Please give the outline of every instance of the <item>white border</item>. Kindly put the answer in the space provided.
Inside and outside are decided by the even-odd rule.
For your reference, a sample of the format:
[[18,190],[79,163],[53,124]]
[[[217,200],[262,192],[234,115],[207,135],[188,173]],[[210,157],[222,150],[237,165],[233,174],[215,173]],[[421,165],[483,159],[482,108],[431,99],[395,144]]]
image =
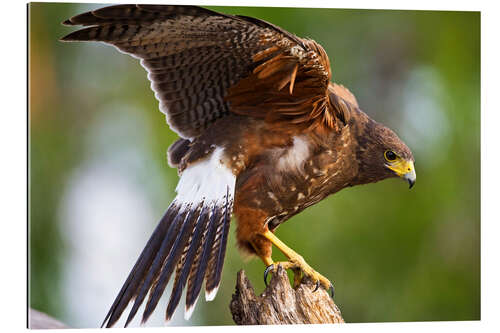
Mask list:
[[[404,323],[382,324],[352,324],[333,327],[328,325],[284,327],[237,327],[241,331],[255,330],[292,331],[313,328],[317,330],[329,330],[336,329],[352,331],[364,330],[386,332],[419,332],[423,330],[484,331],[498,330],[497,323],[500,276],[498,272],[500,231],[497,206],[499,201],[496,190],[500,189],[498,172],[500,108],[498,94],[500,74],[498,68],[500,57],[498,50],[499,39],[498,35],[500,18],[494,1],[433,1],[423,0],[412,2],[391,1],[387,0],[369,1],[354,0],[329,2],[314,0],[276,0],[272,2],[261,0],[239,1],[238,6],[315,7],[393,9],[458,10],[481,10],[482,32],[481,62],[482,140],[482,192],[481,259],[482,321],[476,322]],[[1,180],[2,230],[0,239],[2,258],[2,278],[0,282],[4,293],[0,307],[2,329],[10,332],[23,330],[26,324],[26,140],[26,3],[11,1],[3,5],[2,28],[2,100],[0,141],[2,145]],[[234,0],[164,1],[139,1],[135,3],[159,3],[213,5],[235,5]],[[168,330],[219,330],[224,331],[235,330],[233,326],[219,327],[169,327]],[[100,3],[124,3],[127,1],[103,1]],[[153,331],[164,332],[165,328],[152,328]],[[68,2],[55,0],[51,2]],[[77,330],[84,333],[88,330]],[[87,1],[72,1],[82,3]]]

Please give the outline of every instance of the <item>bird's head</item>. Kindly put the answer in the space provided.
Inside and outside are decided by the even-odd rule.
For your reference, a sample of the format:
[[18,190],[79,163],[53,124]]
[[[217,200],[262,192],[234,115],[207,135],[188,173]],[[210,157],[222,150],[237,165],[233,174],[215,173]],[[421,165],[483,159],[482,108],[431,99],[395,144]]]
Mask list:
[[415,184],[416,178],[416,174],[414,164],[415,160],[411,151],[403,141],[389,128],[368,118],[366,122],[358,129],[356,137],[359,144],[356,153],[356,157],[359,163],[359,180],[362,182],[372,182],[393,177],[399,177],[408,182],[410,189]]

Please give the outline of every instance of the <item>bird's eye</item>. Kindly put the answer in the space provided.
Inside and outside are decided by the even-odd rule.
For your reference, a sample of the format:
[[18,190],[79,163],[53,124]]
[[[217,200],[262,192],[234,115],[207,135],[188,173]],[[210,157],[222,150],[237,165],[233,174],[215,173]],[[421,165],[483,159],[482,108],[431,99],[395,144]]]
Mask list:
[[396,160],[397,156],[392,150],[387,150],[384,154],[386,160],[390,162],[392,162]]

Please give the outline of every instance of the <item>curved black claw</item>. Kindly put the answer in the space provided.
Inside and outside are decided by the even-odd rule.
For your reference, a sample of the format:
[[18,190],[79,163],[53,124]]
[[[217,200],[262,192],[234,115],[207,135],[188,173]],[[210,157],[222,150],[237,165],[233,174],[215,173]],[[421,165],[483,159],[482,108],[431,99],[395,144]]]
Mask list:
[[274,265],[272,264],[268,266],[267,266],[264,272],[264,279],[265,285],[267,288],[268,284],[267,281],[267,277],[270,271],[273,269]]
[[334,288],[332,284],[330,284],[330,286],[329,290],[331,294],[332,299],[334,296]]
[[319,279],[316,283],[315,289],[312,291],[315,292],[319,289],[320,283]]

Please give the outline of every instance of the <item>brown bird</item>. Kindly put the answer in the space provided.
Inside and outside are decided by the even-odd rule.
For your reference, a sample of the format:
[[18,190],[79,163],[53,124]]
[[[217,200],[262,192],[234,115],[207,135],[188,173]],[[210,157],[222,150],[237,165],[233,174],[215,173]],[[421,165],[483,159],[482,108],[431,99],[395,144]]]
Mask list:
[[232,212],[237,222],[237,243],[241,250],[260,257],[266,266],[266,273],[278,264],[271,257],[273,244],[289,259],[281,265],[294,271],[297,283],[304,274],[326,289],[333,289],[329,280],[311,268],[302,257],[277,238],[274,233],[279,225],[308,207],[346,187],[375,182],[392,177],[402,177],[413,187],[416,178],[413,154],[392,130],[373,120],[360,110],[355,97],[343,86],[330,82],[331,74],[329,59],[324,49],[313,40],[300,38],[272,24],[255,18],[222,14],[199,7],[154,5],[116,5],[81,14],[65,21],[65,25],[82,25],[86,27],[63,37],[62,41],[99,41],[115,46],[119,50],[140,59],[149,74],[151,85],[170,126],[181,137],[168,148],[168,163],[179,170],[180,179],[176,189],[177,194],[141,254],[103,322],[108,328],[117,321],[130,301],[135,300],[125,325],[130,322],[149,293],[142,320],[146,321],[154,310],[168,282],[175,273],[172,291],[166,313],[166,320],[170,319],[179,302],[183,290],[187,285],[185,317],[190,318],[204,281],[206,301],[215,297],[220,282]]

